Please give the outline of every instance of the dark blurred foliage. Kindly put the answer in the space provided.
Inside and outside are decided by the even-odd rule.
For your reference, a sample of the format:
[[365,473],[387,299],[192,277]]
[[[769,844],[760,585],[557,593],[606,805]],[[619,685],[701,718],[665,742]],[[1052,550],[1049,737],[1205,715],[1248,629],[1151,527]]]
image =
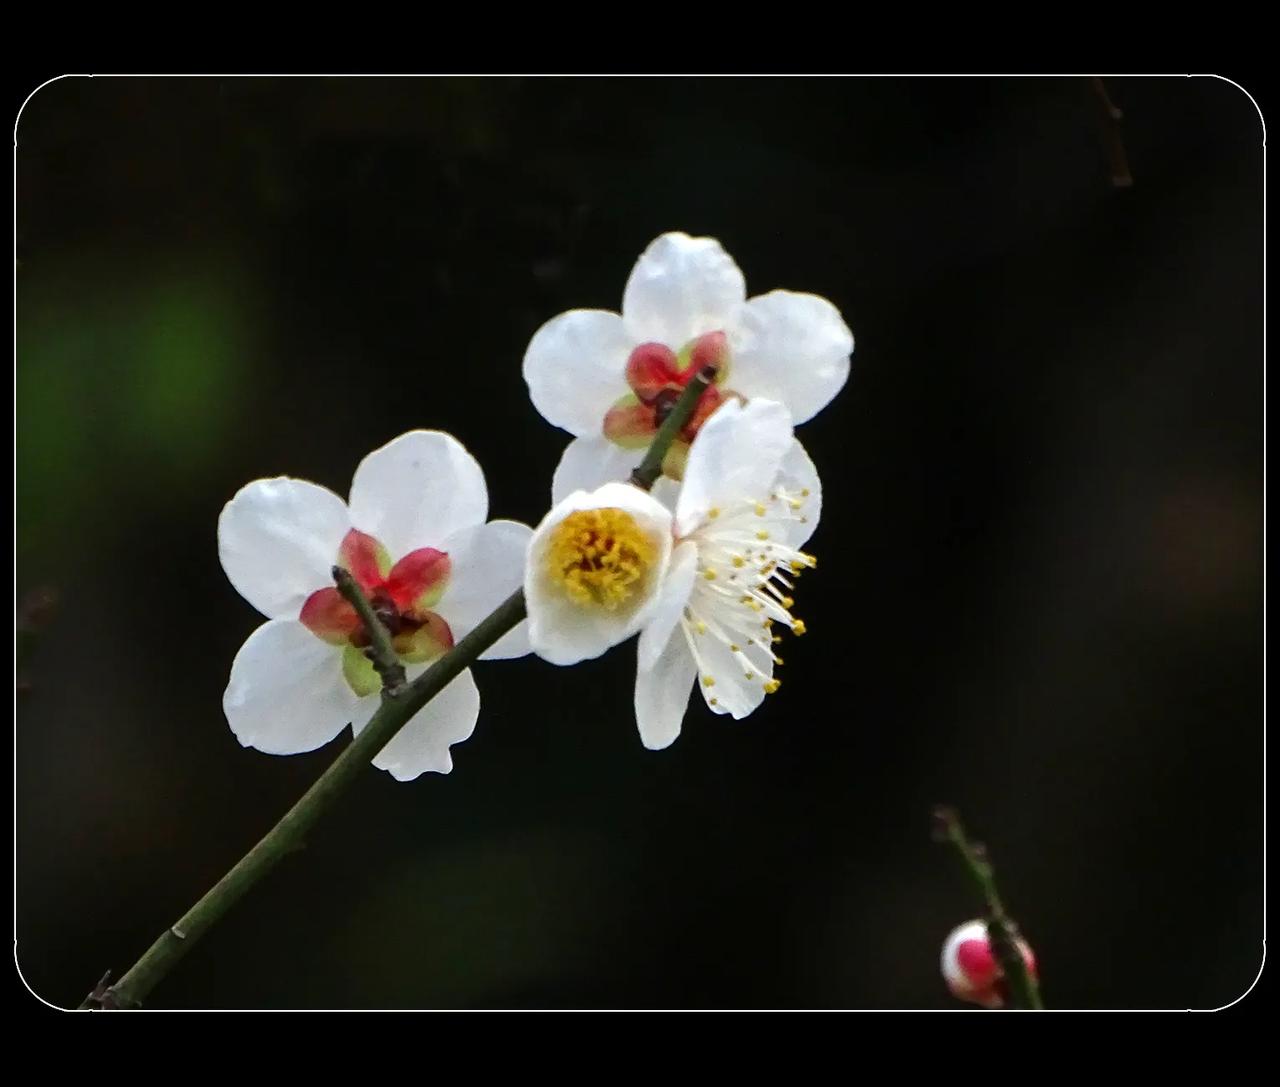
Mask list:
[[545,425],[527,401],[519,360],[537,325],[567,307],[617,308],[628,269],[651,238],[670,228],[718,236],[745,270],[751,294],[782,286],[829,296],[858,337],[845,392],[800,434],[825,477],[825,515],[799,605],[812,634],[790,648],[782,693],[736,725],[693,705],[678,743],[659,755],[641,749],[631,714],[631,648],[565,672],[534,659],[478,667],[483,716],[450,775],[401,784],[371,769],[309,843],[227,918],[152,995],[153,1007],[951,1007],[936,962],[945,933],[977,910],[955,858],[929,839],[931,805],[950,801],[991,849],[1009,906],[1037,951],[1049,1006],[1203,1008],[1229,1003],[1251,985],[1262,956],[1262,132],[1257,110],[1239,89],[1218,79],[1111,79],[1136,186],[1112,189],[1093,96],[1085,79],[71,79],[41,88],[18,123],[17,589],[55,592],[59,607],[24,638],[17,744],[17,957],[27,983],[48,1002],[75,1005],[109,965],[121,972],[284,812],[338,749],[282,759],[239,748],[219,708],[232,655],[260,619],[223,578],[213,531],[221,504],[248,479],[287,472],[345,491],[359,458],[406,428],[437,427],[457,434],[487,469],[493,515],[538,521],[566,435]]

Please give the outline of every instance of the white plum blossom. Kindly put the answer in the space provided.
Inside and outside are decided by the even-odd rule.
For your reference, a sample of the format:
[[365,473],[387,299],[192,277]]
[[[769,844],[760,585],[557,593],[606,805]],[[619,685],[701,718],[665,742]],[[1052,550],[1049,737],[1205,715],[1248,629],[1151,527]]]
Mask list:
[[718,373],[668,454],[663,470],[678,480],[688,447],[703,424],[723,402],[761,397],[784,404],[796,424],[810,419],[833,398],[847,380],[854,338],[835,306],[815,294],[777,290],[748,299],[743,274],[717,240],[671,231],[653,241],[638,260],[624,289],[621,314],[600,310],[570,310],[549,320],[534,334],[524,357],[523,373],[536,409],[551,423],[575,435],[553,477],[552,504],[576,490],[590,490],[607,481],[627,478],[687,383],[704,365],[714,366]]
[[822,492],[815,468],[793,438],[790,416],[783,405],[760,398],[747,403],[727,402],[707,420],[692,445],[673,511],[629,483],[609,483],[591,492],[579,490],[555,505],[531,538],[525,585],[532,651],[556,664],[568,664],[595,656],[639,631],[635,710],[641,740],[649,749],[664,749],[678,736],[694,683],[713,712],[744,718],[781,685],[774,675],[781,629],[804,635],[806,625],[791,612],[793,579],[817,561],[800,550],[818,524]]
[[[334,586],[331,569],[337,564],[351,573],[392,635],[392,644],[411,681],[473,628],[521,583],[530,528],[504,519],[487,523],[488,494],[481,466],[455,438],[440,431],[418,430],[406,433],[366,456],[355,471],[348,503],[322,485],[286,477],[256,480],[243,487],[224,508],[218,522],[219,556],[235,590],[269,619],[249,636],[235,658],[222,704],[232,730],[242,744],[273,755],[310,751],[333,740],[349,723],[358,735],[379,705],[381,682],[365,650],[371,641],[356,611]],[[479,693],[468,669],[414,716],[372,761],[399,780],[410,780],[429,770],[446,774],[453,768],[449,746],[471,736],[479,711]],[[480,659],[513,658],[528,653],[527,625],[522,623],[484,653]]]

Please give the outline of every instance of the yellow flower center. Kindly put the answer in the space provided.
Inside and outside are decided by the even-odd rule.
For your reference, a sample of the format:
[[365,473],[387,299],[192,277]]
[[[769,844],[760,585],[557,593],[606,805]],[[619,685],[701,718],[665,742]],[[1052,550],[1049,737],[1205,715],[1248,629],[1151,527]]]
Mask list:
[[549,575],[562,585],[570,598],[580,605],[596,605],[614,611],[644,588],[645,579],[657,553],[657,546],[628,512],[617,508],[600,508],[572,512],[552,531],[546,561]]

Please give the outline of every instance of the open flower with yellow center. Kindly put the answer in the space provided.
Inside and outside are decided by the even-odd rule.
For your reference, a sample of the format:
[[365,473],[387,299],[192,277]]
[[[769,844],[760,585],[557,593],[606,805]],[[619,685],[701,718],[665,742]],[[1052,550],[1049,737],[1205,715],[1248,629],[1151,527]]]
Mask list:
[[530,537],[524,588],[529,622],[529,641],[534,652],[555,664],[564,665],[595,657],[639,631],[650,616],[667,573],[672,550],[672,517],[670,511],[646,492],[628,483],[612,482],[591,492],[577,491],[554,506]]
[[847,379],[854,339],[836,307],[824,297],[780,289],[748,299],[742,271],[715,239],[674,232],[661,235],[643,252],[626,283],[620,314],[602,310],[571,310],[553,318],[536,331],[526,351],[522,370],[535,406],[548,421],[576,436],[562,457],[553,479],[553,504],[577,490],[591,490],[605,482],[629,477],[685,386],[703,366],[713,365],[718,373],[666,457],[664,471],[678,480],[692,441],[721,403],[759,397],[783,403],[797,425],[815,415],[835,396]]
[[596,656],[639,631],[635,712],[642,742],[651,749],[665,748],[678,736],[692,687],[697,686],[711,710],[741,719],[781,686],[775,674],[783,632],[806,633],[791,595],[797,577],[817,561],[801,549],[817,525],[822,494],[814,466],[793,438],[790,415],[779,403],[761,399],[723,405],[705,422],[693,444],[673,511],[631,484],[609,483],[591,492],[577,491],[553,508],[532,536],[525,585],[532,651],[557,665]]
[[[232,585],[269,620],[251,634],[234,660],[223,703],[227,718],[240,743],[274,755],[310,751],[334,739],[349,723],[358,735],[379,705],[381,682],[367,653],[372,641],[358,613],[333,585],[333,566],[346,568],[370,602],[411,682],[480,622],[520,584],[530,528],[512,521],[487,521],[488,495],[482,468],[458,441],[444,432],[419,430],[404,434],[364,458],[353,477],[349,504],[320,484],[285,477],[257,480],[243,487],[224,508],[218,522],[219,557]],[[402,781],[429,771],[451,771],[450,745],[469,738],[479,713],[479,692],[467,669],[412,718],[372,761]],[[517,657],[528,653],[527,626],[522,623],[483,654],[481,660]]]

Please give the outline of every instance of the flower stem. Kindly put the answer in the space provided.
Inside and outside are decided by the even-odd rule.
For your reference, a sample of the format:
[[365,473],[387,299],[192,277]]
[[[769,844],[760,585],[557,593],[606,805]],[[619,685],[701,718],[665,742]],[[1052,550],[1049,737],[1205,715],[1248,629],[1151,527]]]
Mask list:
[[[389,682],[387,669],[379,668],[385,684],[380,706],[363,730],[284,816],[230,871],[173,925],[164,932],[118,982],[108,987],[106,975],[82,1003],[80,1009],[137,1008],[202,935],[289,853],[301,847],[309,830],[371,761],[412,717],[483,653],[526,616],[523,592],[519,589],[412,683],[396,686]],[[714,369],[706,368],[692,380],[659,430],[641,466],[634,473],[631,481],[647,490],[655,482],[670,444],[692,415],[702,390],[714,379]],[[334,568],[337,587],[359,612],[373,639],[375,665],[379,658],[395,660],[388,633],[365,596],[344,569]]]
[[705,366],[690,381],[657,432],[654,440],[640,465],[633,471],[630,481],[635,485],[645,490],[649,490],[662,472],[662,466],[670,446],[691,417],[703,392],[714,380],[718,370],[713,366]]
[[346,569],[335,565],[332,569],[332,575],[340,593],[354,608],[362,621],[371,641],[371,646],[367,652],[382,681],[384,696],[397,694],[406,683],[406,673],[398,658],[392,645],[390,632],[378,615],[353,576]]
[[1017,925],[1006,912],[998,892],[993,869],[983,844],[969,841],[957,811],[940,805],[934,812],[935,837],[953,845],[986,905],[985,921],[993,949],[1009,987],[1011,1002],[1015,1008],[1043,1010],[1037,981],[1029,970],[1016,942],[1018,933]]

